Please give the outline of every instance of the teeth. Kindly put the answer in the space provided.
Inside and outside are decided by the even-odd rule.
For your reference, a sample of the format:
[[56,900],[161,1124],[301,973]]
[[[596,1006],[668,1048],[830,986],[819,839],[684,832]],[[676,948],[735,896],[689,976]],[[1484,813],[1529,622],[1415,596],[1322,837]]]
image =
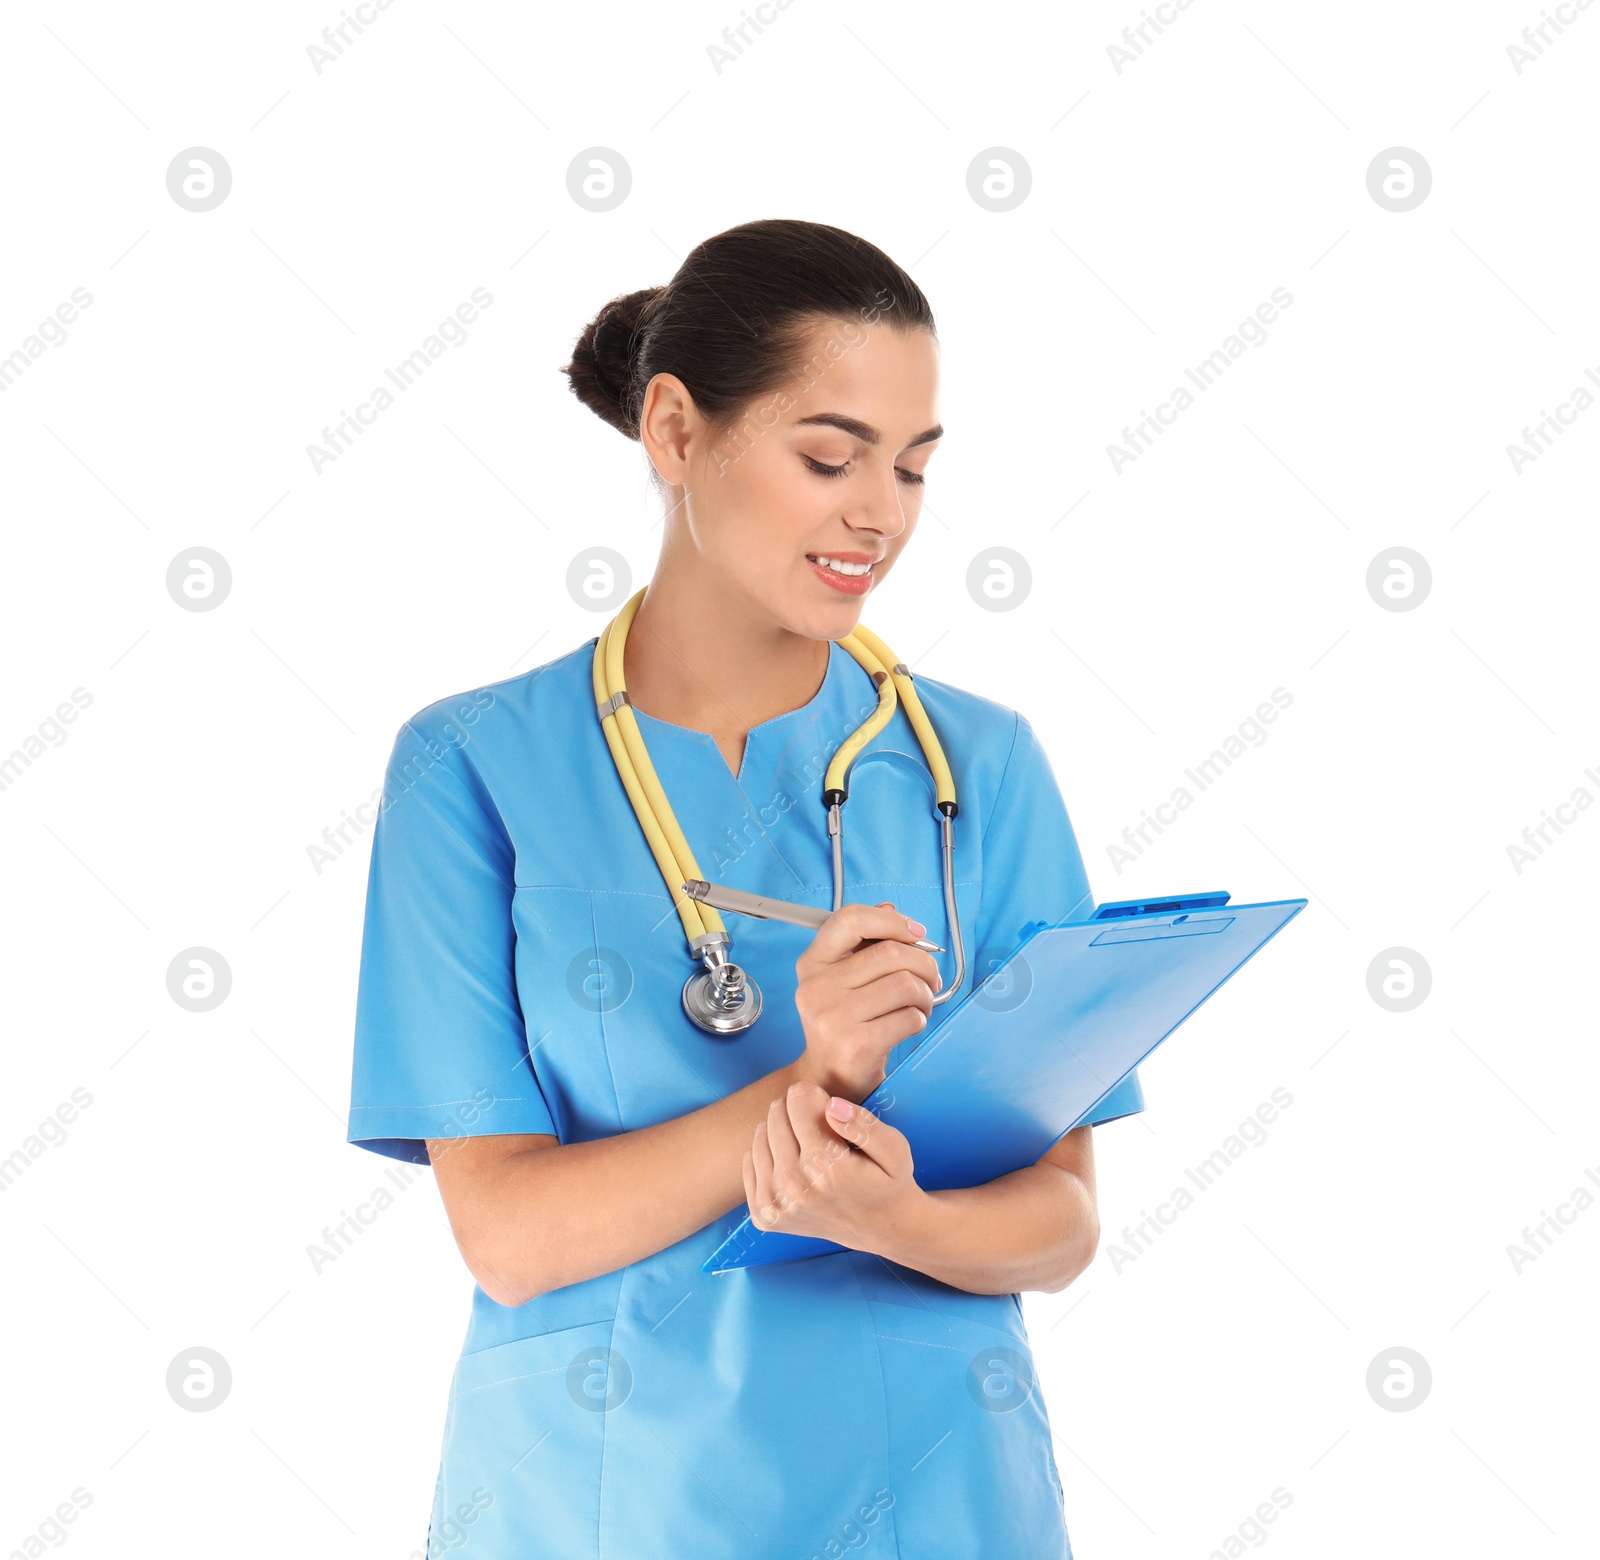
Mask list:
[[857,576],[870,573],[871,565],[862,563],[854,563],[831,560],[825,556],[818,555],[815,560],[819,564],[844,575]]

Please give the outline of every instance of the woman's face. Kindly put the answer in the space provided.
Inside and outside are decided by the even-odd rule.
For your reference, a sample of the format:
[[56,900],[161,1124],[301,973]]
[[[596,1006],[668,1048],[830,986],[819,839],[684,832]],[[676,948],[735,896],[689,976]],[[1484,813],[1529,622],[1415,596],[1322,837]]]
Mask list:
[[[659,473],[673,488],[663,563],[671,565],[678,547],[686,548],[720,612],[766,621],[807,638],[836,640],[853,631],[872,592],[880,586],[909,542],[921,511],[925,470],[937,443],[938,344],[930,333],[840,319],[819,324],[800,353],[796,367],[780,389],[754,403],[731,431],[715,438],[675,376],[658,374],[647,391],[640,435]],[[818,561],[869,571],[848,576]]]

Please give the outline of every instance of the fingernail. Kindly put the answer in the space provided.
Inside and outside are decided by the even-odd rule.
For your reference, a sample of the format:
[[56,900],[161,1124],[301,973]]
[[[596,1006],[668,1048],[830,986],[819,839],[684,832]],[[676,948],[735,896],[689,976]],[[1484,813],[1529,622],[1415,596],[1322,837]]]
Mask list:
[[831,1097],[827,1112],[832,1118],[841,1122],[848,1121],[852,1115],[855,1108],[851,1102],[838,1097]]
[[906,918],[907,925],[914,936],[921,937],[925,934],[926,930],[925,925],[910,918]]

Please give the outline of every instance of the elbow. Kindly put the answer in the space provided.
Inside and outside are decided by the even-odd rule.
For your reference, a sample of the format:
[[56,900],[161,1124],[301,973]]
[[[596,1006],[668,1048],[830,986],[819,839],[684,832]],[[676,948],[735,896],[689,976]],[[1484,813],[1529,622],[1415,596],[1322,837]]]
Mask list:
[[532,1270],[524,1255],[504,1252],[481,1242],[469,1243],[458,1238],[457,1244],[467,1268],[483,1293],[497,1305],[514,1309],[527,1304],[555,1286],[543,1272]]
[[487,1297],[499,1306],[514,1309],[527,1304],[541,1292],[531,1285],[512,1285],[507,1283],[502,1275],[475,1270],[473,1275],[479,1287]]
[[1098,1250],[1100,1227],[1096,1208],[1091,1203],[1064,1243],[1059,1262],[1049,1282],[1042,1286],[1048,1293],[1058,1293],[1068,1288],[1091,1264]]

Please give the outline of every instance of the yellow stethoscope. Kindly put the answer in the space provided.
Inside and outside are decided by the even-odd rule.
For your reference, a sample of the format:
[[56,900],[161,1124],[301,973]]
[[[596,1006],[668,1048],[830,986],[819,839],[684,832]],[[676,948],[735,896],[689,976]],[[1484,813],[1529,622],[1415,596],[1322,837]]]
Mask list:
[[[601,727],[619,775],[683,925],[690,957],[705,966],[686,981],[681,999],[685,1013],[701,1030],[725,1037],[750,1027],[761,1013],[761,990],[730,957],[731,937],[716,909],[685,894],[683,883],[703,877],[653,767],[626,691],[623,665],[626,636],[646,591],[639,589],[598,637],[593,662],[593,687]],[[878,637],[860,625],[839,642],[870,676],[878,692],[878,709],[837,749],[824,775],[822,799],[827,809],[833,873],[833,910],[843,905],[843,850],[841,808],[847,797],[845,773],[859,752],[889,722],[901,698],[936,786],[935,812],[940,829],[945,912],[956,962],[955,978],[933,999],[935,1006],[951,998],[963,983],[965,961],[954,887],[953,821],[958,811],[954,782],[940,742],[914,688],[912,674]]]

